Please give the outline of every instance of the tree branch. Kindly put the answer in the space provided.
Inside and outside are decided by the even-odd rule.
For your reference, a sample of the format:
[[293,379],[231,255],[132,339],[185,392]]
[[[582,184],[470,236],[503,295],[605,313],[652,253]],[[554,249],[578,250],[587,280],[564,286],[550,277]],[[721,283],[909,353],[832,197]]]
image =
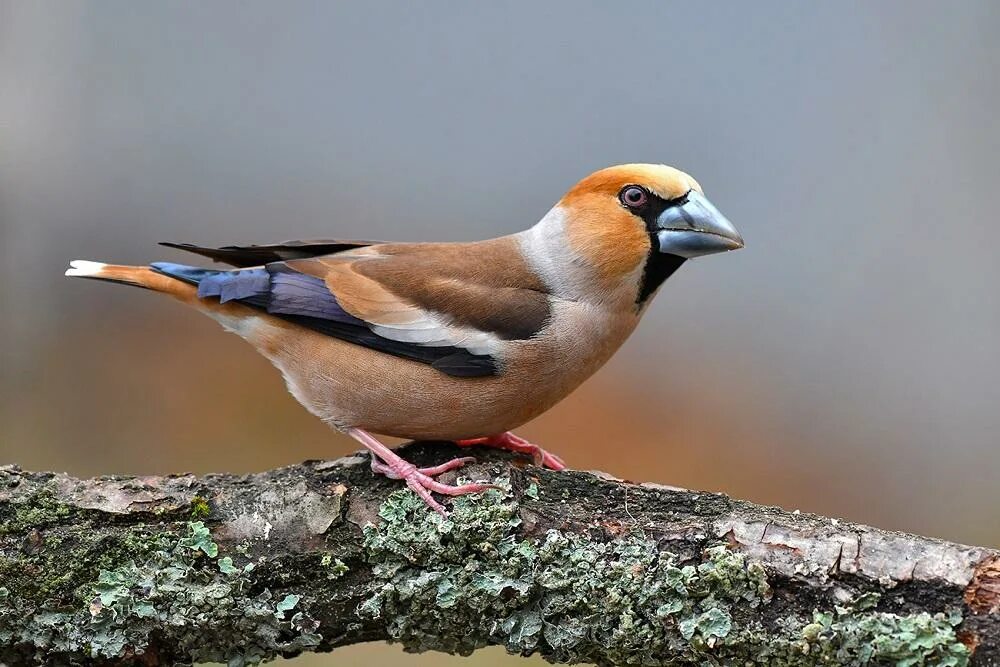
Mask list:
[[[459,472],[462,477],[493,480],[503,489],[454,500],[448,521],[430,512],[400,484],[371,474],[366,456],[298,465],[244,477],[225,475],[79,479],[0,467],[0,664],[165,664],[216,660],[236,665],[372,640],[400,641],[410,651],[436,650],[463,654],[497,643],[512,653],[539,653],[553,662],[586,662],[610,665],[707,664],[1000,664],[1000,553],[732,500],[726,496],[615,480],[599,474],[543,471],[505,454],[482,450],[480,462]],[[422,443],[407,446],[406,456],[419,463],[439,462],[451,453],[451,445]]]

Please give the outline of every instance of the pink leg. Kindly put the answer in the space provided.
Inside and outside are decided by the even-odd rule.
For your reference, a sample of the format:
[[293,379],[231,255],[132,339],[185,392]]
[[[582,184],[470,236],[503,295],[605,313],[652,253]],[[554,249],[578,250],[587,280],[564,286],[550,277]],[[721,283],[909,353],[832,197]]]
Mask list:
[[526,454],[532,457],[536,465],[540,465],[555,470],[562,470],[567,467],[560,457],[548,452],[541,447],[526,440],[508,431],[502,434],[486,437],[455,441],[458,446],[470,446],[481,445]]
[[455,496],[480,492],[495,487],[495,485],[478,483],[454,486],[437,482],[431,477],[460,467],[475,460],[471,457],[456,458],[440,465],[428,468],[417,468],[403,459],[390,449],[364,430],[353,428],[346,430],[349,435],[363,444],[372,454],[371,468],[377,473],[383,474],[392,479],[401,479],[430,507],[441,515],[446,516],[445,508],[431,496],[431,491],[445,495]]

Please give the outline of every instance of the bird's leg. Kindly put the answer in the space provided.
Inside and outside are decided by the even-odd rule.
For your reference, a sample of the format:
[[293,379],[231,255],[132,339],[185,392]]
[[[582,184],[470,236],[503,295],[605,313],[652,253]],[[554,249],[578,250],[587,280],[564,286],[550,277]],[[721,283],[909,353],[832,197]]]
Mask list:
[[455,441],[458,446],[466,447],[479,445],[501,449],[529,455],[533,458],[535,464],[555,470],[562,470],[567,467],[561,458],[548,452],[541,447],[522,438],[509,431],[498,435]]
[[438,482],[431,477],[441,473],[458,468],[476,460],[472,457],[456,458],[437,466],[426,468],[418,468],[406,461],[366,431],[356,428],[349,428],[346,432],[366,447],[372,454],[371,466],[373,471],[393,479],[403,479],[409,488],[413,491],[430,507],[441,515],[446,516],[445,508],[432,497],[431,491],[445,495],[456,496],[480,492],[497,486],[491,484],[475,483],[460,485],[449,485]]

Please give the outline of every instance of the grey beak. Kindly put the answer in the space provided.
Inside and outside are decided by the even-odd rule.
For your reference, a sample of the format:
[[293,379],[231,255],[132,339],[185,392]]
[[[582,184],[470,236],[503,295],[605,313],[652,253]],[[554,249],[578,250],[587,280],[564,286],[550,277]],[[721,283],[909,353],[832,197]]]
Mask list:
[[660,252],[687,258],[691,258],[738,249],[744,246],[743,238],[729,220],[707,199],[695,190],[688,193],[686,202],[665,209],[656,219],[656,234]]

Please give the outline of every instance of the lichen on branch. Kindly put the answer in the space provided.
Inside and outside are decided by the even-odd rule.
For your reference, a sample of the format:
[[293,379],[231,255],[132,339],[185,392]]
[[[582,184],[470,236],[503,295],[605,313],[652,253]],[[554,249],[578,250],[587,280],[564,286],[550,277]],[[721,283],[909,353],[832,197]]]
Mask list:
[[[1000,621],[992,592],[997,584],[996,553],[733,501],[724,496],[627,483],[585,473],[541,471],[504,454],[482,452],[483,461],[461,473],[499,485],[498,489],[453,500],[447,519],[431,512],[410,492],[371,474],[363,457],[308,463],[250,476],[76,479],[0,467],[0,662],[11,664],[167,664],[214,661],[242,665],[369,640],[399,641],[407,650],[468,654],[486,645],[503,645],[511,654],[540,654],[552,662],[660,665],[744,664],[789,665],[867,664],[934,665],[997,664]],[[448,455],[444,444],[410,446],[409,458],[428,463]],[[912,562],[918,547],[934,561]]]
[[[21,658],[40,662],[77,656],[96,661],[140,656],[156,642],[171,646],[173,652],[203,661],[255,664],[284,652],[297,652],[318,646],[322,637],[315,633],[318,623],[296,608],[300,596],[289,594],[278,600],[268,589],[254,593],[253,562],[235,568],[231,557],[217,558],[218,548],[202,521],[187,523],[185,534],[135,532],[130,543],[134,550],[117,568],[97,570],[96,580],[76,587],[71,603],[36,606],[32,600],[0,587],[3,609],[0,613],[0,645],[21,646]],[[29,557],[21,562],[28,569],[37,562]]]
[[413,651],[440,650],[465,655],[489,644],[501,644],[511,653],[529,655],[537,651],[556,662],[616,665],[700,665],[713,660],[743,665],[866,664],[872,661],[911,664],[965,665],[970,652],[956,637],[954,627],[961,622],[961,612],[900,615],[875,611],[877,596],[846,602],[838,607],[766,625],[760,612],[773,598],[764,567],[719,543],[704,548],[698,558],[684,560],[662,549],[639,528],[610,540],[554,529],[530,538],[517,536],[521,521],[513,497],[498,491],[458,500],[448,520],[426,513],[419,499],[404,491],[392,494],[378,512],[382,522],[365,526],[365,545],[373,576],[372,595],[359,609],[361,615],[386,620],[389,637]]

